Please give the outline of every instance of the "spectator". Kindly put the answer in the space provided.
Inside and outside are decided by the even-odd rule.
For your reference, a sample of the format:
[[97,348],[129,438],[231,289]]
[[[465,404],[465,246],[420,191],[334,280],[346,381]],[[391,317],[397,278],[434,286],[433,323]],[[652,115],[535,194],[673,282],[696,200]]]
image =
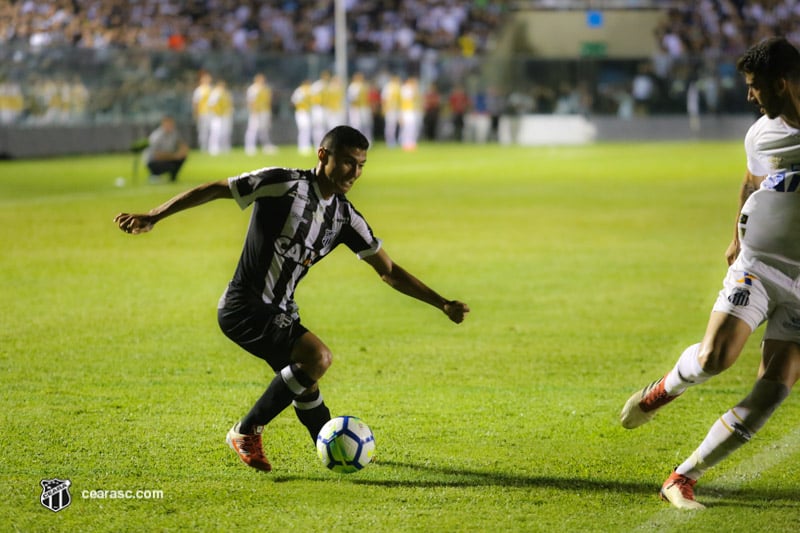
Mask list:
[[464,134],[465,116],[469,109],[470,104],[468,96],[462,85],[457,85],[450,93],[448,100],[454,136],[455,140],[460,142],[464,140]]
[[643,63],[639,65],[638,71],[632,83],[631,95],[634,101],[636,115],[646,115],[650,114],[653,101],[656,95],[656,86],[649,63]]
[[151,133],[148,139],[147,166],[150,172],[150,182],[157,182],[163,174],[168,173],[171,182],[177,181],[177,176],[187,157],[189,150],[188,146],[180,136],[177,130],[174,118],[170,116],[164,116],[158,128]]
[[424,137],[428,140],[432,141],[438,138],[439,118],[442,104],[441,100],[441,96],[435,83],[430,85],[424,95],[423,112],[423,127]]

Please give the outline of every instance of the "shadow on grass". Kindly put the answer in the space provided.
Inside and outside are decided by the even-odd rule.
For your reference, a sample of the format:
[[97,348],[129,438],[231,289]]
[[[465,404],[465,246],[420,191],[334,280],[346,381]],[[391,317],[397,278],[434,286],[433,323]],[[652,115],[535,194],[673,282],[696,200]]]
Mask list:
[[[397,469],[406,469],[412,472],[400,479],[367,479],[355,476],[343,478],[355,485],[363,485],[395,488],[429,488],[446,487],[461,488],[495,486],[509,488],[536,488],[578,492],[607,492],[652,495],[658,495],[659,483],[638,482],[582,476],[536,476],[499,472],[493,472],[393,461],[380,461],[377,465]],[[800,491],[795,487],[747,488],[727,489],[723,486],[710,484],[698,490],[698,499],[714,507],[800,508]],[[274,482],[286,482],[298,480],[296,476],[274,477]]]
[[[378,466],[410,470],[413,474],[406,475],[401,479],[367,479],[356,477],[348,477],[347,480],[357,485],[366,485],[388,487],[425,488],[446,487],[473,487],[490,486],[551,489],[575,491],[612,491],[630,493],[656,494],[659,486],[649,483],[641,483],[585,477],[530,476],[500,472],[490,472],[431,465],[415,464],[392,461],[379,461]],[[296,480],[293,476],[274,478],[274,482],[286,482]]]
[[[625,481],[597,477],[559,476],[534,476],[451,468],[441,466],[414,464],[392,461],[382,461],[378,464],[396,468],[405,468],[422,474],[420,480],[391,480],[353,479],[353,484],[360,484],[393,487],[460,487],[483,486],[526,487],[572,491],[607,491],[634,494],[656,495],[660,487],[659,482],[653,483]],[[723,486],[711,484],[705,489],[698,489],[708,496],[719,500],[714,506],[749,506],[761,508],[765,506],[799,508],[800,504],[800,491],[795,487],[745,488],[727,489]]]
[[[719,507],[749,507],[757,509],[772,508],[785,508],[800,509],[800,490],[794,487],[779,488],[775,487],[754,489],[750,488],[727,489],[721,486],[711,485],[705,488],[701,488],[695,493],[699,501],[707,500],[708,506]],[[717,501],[711,501],[712,497]]]
[[494,472],[454,468],[432,465],[415,464],[391,461],[381,461],[379,465],[397,468],[404,468],[422,474],[418,480],[408,479],[391,480],[353,479],[353,483],[393,487],[466,487],[487,486],[548,488],[552,489],[578,491],[610,490],[631,493],[652,493],[658,489],[651,484],[585,477],[534,476],[500,472]]
[[[657,495],[660,487],[658,483],[635,482],[601,478],[572,476],[535,476],[498,472],[491,472],[452,468],[432,465],[412,464],[393,461],[381,461],[379,465],[397,468],[404,468],[419,473],[420,480],[401,479],[397,480],[385,479],[380,480],[355,478],[351,481],[356,484],[390,487],[432,488],[437,487],[469,487],[490,486],[551,489],[564,491],[585,492],[594,492],[598,491],[619,493]],[[744,488],[730,489],[710,484],[704,492],[708,497],[718,500],[706,502],[711,506],[720,507],[728,506],[762,508],[767,507],[800,508],[800,494],[796,488],[791,487],[783,488],[773,487],[761,489]],[[703,500],[701,491],[699,499]]]

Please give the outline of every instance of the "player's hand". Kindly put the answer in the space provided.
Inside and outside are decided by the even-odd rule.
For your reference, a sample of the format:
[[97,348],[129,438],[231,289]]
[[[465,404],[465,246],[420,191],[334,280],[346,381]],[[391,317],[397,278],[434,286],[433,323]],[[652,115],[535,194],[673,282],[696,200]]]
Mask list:
[[148,232],[152,229],[156,221],[151,215],[141,214],[137,214],[119,213],[114,219],[114,221],[122,231],[132,234],[136,234]]
[[443,310],[450,320],[456,323],[461,323],[469,312],[470,311],[468,305],[462,302],[453,300],[445,303]]

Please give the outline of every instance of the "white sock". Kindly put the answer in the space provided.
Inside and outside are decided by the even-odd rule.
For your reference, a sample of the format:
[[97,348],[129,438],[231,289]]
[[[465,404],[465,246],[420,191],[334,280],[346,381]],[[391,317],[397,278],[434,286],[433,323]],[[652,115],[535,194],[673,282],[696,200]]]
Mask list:
[[762,428],[774,412],[789,394],[789,388],[781,382],[762,379],[758,379],[751,392],[744,400],[721,416],[712,426],[704,440],[691,456],[677,468],[676,472],[696,480],[709,468],[717,464],[750,440],[753,435]]
[[707,435],[700,445],[687,460],[676,468],[676,472],[696,480],[709,468],[714,466],[750,440],[752,433],[750,429],[744,426],[743,421],[751,411],[747,408],[738,406],[723,414],[712,426]]
[[664,382],[664,388],[666,393],[672,396],[678,395],[682,393],[691,386],[702,383],[709,379],[714,375],[705,372],[699,362],[700,342],[687,348],[682,354],[674,367],[666,376]]

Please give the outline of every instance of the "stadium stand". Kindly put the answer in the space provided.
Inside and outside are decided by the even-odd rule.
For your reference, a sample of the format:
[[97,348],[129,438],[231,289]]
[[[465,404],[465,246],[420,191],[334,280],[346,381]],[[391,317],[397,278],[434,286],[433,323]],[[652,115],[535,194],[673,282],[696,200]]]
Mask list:
[[[742,87],[733,65],[738,53],[767,35],[782,34],[800,43],[800,3],[796,0],[560,0],[498,1],[480,0],[344,0],[347,6],[349,72],[362,72],[378,88],[393,74],[419,77],[422,90],[435,83],[442,95],[463,84],[478,108],[490,93],[494,115],[514,111],[508,96],[530,100],[533,113],[556,113],[629,118],[640,115],[687,114],[687,108],[713,114],[750,112],[740,96]],[[229,0],[13,0],[0,3],[0,119],[5,123],[35,127],[84,123],[100,126],[125,124],[134,140],[153,127],[165,111],[176,117],[181,127],[191,128],[191,94],[202,71],[228,82],[234,97],[235,129],[246,121],[245,86],[256,72],[266,73],[273,84],[276,130],[290,132],[284,142],[293,138],[291,91],[303,80],[333,66],[334,20],[333,0],[284,0],[276,2]],[[519,11],[580,11],[601,9],[656,10],[661,14],[650,41],[654,52],[623,60],[585,56],[550,59],[537,58],[535,53],[511,56],[504,67],[517,73],[513,85],[493,80],[485,65],[498,65],[499,42],[508,37],[507,24]],[[449,109],[444,105],[441,124],[449,124]],[[452,128],[442,127],[441,136],[452,139]]]

